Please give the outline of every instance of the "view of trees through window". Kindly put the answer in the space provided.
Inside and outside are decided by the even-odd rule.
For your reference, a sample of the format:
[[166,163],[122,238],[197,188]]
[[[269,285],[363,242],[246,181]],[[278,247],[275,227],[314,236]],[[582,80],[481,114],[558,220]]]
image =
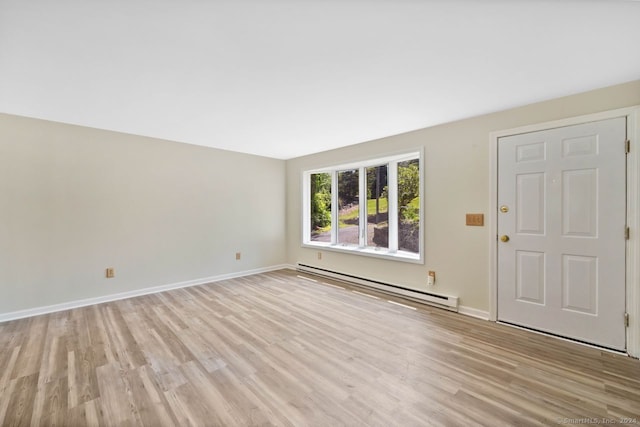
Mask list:
[[310,180],[311,208],[311,240],[322,242],[331,242],[331,224],[332,220],[331,209],[331,173],[318,173],[316,174],[311,174]]
[[420,217],[420,197],[419,199],[420,179],[419,162],[417,158],[411,160],[398,163],[398,246],[400,250],[416,253],[419,253]]
[[388,248],[388,238],[389,232],[388,221],[389,217],[388,212],[387,175],[388,167],[387,165],[367,167],[367,245],[366,246]]
[[359,218],[360,214],[359,197],[359,169],[338,172],[338,243],[355,245],[359,245]]
[[[307,220],[310,225],[310,241],[362,247],[388,251],[392,249],[419,255],[420,247],[420,165],[419,158],[413,158],[409,160],[395,161],[377,165],[318,173],[309,174],[310,216]],[[389,168],[394,168],[396,188],[389,192]],[[332,179],[337,183],[337,206],[332,207]],[[360,188],[366,189],[366,199],[360,195]],[[389,206],[397,207],[397,211],[390,215]],[[389,242],[390,236],[397,236],[397,241]],[[390,225],[390,219],[395,220]],[[366,205],[360,205],[366,201]]]

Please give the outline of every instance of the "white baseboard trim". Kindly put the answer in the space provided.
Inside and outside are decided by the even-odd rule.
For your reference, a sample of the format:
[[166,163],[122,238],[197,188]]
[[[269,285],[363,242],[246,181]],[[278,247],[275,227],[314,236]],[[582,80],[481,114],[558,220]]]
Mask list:
[[27,309],[4,313],[0,313],[0,323],[13,320],[62,311],[114,301],[176,289],[200,285],[241,277],[253,275],[277,270],[294,268],[292,265],[285,264],[225,274],[175,283],[145,288],[114,294],[78,300],[57,304]]
[[468,316],[478,318],[484,320],[489,320],[489,312],[476,309],[471,307],[463,306],[459,306],[458,309],[458,313]]

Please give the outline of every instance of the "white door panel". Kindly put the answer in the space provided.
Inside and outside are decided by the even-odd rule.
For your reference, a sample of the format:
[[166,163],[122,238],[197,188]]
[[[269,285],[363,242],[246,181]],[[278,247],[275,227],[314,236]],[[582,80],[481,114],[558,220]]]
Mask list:
[[501,209],[498,213],[498,231],[500,236],[509,236],[508,242],[498,241],[498,319],[504,321],[621,350],[626,348],[624,320],[625,302],[625,257],[626,163],[624,145],[626,134],[625,117],[501,138],[498,144],[498,202]]
[[544,235],[545,231],[545,177],[544,173],[529,173],[516,175],[516,210],[517,214],[516,221],[516,232],[519,234],[529,234]]
[[544,304],[545,300],[545,254],[542,252],[520,251],[516,251],[516,300],[526,302],[532,302],[538,304]]

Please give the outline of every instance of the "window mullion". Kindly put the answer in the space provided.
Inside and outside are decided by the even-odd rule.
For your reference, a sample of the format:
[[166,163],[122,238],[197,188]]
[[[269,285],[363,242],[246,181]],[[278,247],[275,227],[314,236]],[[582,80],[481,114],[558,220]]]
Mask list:
[[334,169],[331,173],[331,245],[336,245],[338,238],[338,229],[339,225],[338,218],[338,171]]
[[359,167],[359,202],[360,206],[359,211],[359,247],[365,247],[367,243],[367,218],[368,214],[367,209],[367,196],[366,173],[366,167]]
[[311,173],[303,173],[303,221],[302,225],[303,239],[303,243],[307,243],[310,242],[311,232],[311,226],[310,222],[311,214],[311,183],[310,185]]
[[397,175],[398,167],[398,163],[395,161],[391,161],[388,166],[388,229],[389,235],[388,240],[389,252],[394,253],[398,251],[398,173]]

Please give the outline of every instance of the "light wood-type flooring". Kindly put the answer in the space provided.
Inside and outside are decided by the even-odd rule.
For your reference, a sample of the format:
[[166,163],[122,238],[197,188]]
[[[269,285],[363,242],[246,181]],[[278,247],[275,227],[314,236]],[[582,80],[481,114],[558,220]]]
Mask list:
[[[16,425],[213,426],[412,426],[435,425],[454,426],[579,425],[593,421],[640,422],[640,361],[631,358],[414,303],[320,279],[315,282],[299,277],[295,271],[284,270],[24,319],[0,324],[0,426]],[[389,298],[417,309],[388,303]]]

